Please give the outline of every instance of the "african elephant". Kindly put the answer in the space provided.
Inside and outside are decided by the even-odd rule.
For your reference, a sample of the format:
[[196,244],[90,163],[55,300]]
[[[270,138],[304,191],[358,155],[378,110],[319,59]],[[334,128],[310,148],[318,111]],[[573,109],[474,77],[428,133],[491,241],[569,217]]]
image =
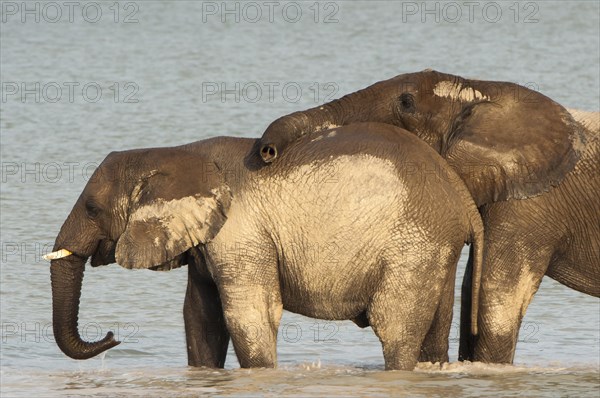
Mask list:
[[[255,149],[256,139],[219,137],[177,147],[133,150],[109,154],[92,176],[57,235],[51,262],[54,334],[58,345],[65,354],[75,359],[86,359],[118,344],[111,333],[99,342],[83,342],[78,332],[79,301],[85,262],[91,256],[92,267],[116,262],[124,267],[166,270],[188,264],[189,275],[184,314],[189,365],[223,367],[230,335],[241,367],[271,367],[276,365],[276,336],[283,309],[318,318],[334,320],[351,319],[363,326],[370,324],[382,343],[386,369],[412,369],[420,356],[421,360],[447,361],[456,265],[464,242],[471,242],[477,257],[474,270],[478,276],[482,260],[483,230],[479,213],[463,182],[439,155],[413,135],[391,125],[367,123],[305,136],[288,150],[276,167],[263,167]],[[473,289],[473,302],[477,302],[479,289]]]
[[445,158],[466,183],[481,213],[484,223],[486,246],[479,316],[480,333],[476,338],[469,336],[470,290],[470,261],[463,282],[460,358],[499,363],[512,363],[522,317],[545,274],[571,288],[598,297],[600,290],[600,170],[598,113],[574,112],[572,116],[566,109],[542,94],[513,83],[473,80],[429,70],[416,73],[399,75],[318,107],[284,116],[271,123],[262,136],[259,147],[264,162],[271,162],[299,137],[309,132],[363,121],[384,122],[404,128],[421,138]]

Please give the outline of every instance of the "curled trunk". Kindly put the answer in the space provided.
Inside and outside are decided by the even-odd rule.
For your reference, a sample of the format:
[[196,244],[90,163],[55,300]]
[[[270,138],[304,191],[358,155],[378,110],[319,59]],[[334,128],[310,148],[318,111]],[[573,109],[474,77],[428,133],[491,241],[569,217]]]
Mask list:
[[314,109],[303,112],[296,112],[278,119],[272,122],[261,139],[260,152],[262,159],[267,163],[271,162],[280,155],[287,146],[302,136],[309,133],[328,129],[340,125],[338,118],[334,118],[331,114],[328,109],[320,108],[322,109]]
[[68,356],[74,359],[87,359],[97,355],[119,344],[114,338],[113,333],[109,332],[102,340],[95,342],[85,342],[78,333],[78,317],[80,297],[85,264],[85,259],[72,255],[67,258],[52,261],[50,267],[51,275],[53,310],[53,329],[55,339],[60,349]]
[[[371,110],[366,110],[360,106],[361,102],[372,95],[373,88],[367,88],[320,106],[303,111],[295,112],[277,119],[268,126],[259,142],[260,154],[264,162],[269,163],[273,161],[292,143],[303,135],[345,125],[357,121],[375,121],[386,122],[385,117]],[[368,111],[368,117],[364,113]]]

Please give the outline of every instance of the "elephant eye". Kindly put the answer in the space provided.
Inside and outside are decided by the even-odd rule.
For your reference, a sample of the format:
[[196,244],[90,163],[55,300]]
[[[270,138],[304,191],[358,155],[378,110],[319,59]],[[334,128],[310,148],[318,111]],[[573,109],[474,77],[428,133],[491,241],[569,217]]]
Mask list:
[[85,206],[88,217],[93,218],[91,219],[98,217],[101,211],[100,207],[92,200],[87,200]]
[[409,113],[415,112],[415,107],[414,98],[411,94],[407,93],[402,93],[398,98],[398,99],[400,106],[402,112],[411,112]]

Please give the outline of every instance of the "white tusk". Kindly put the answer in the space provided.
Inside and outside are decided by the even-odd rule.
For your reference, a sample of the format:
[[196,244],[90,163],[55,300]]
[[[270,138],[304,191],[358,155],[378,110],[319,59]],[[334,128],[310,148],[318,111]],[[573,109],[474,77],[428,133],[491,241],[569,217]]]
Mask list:
[[73,253],[65,249],[60,249],[60,250],[50,253],[47,254],[43,256],[44,259],[49,261],[52,260],[60,259],[68,256],[72,254]]

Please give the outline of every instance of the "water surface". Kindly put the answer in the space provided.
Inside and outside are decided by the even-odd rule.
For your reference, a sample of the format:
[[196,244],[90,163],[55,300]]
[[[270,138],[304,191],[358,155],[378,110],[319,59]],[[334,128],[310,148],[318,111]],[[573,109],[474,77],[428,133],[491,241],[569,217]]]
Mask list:
[[[6,397],[109,396],[285,395],[410,396],[461,395],[598,396],[600,349],[600,302],[545,278],[524,319],[514,367],[456,363],[458,328],[456,317],[451,336],[451,364],[441,369],[423,364],[416,372],[384,372],[381,348],[370,328],[360,329],[350,322],[325,322],[285,313],[279,337],[279,368],[275,370],[240,370],[231,348],[224,371],[187,369],[182,314],[187,269],[163,273],[125,270],[116,265],[86,270],[79,326],[83,335],[94,340],[112,329],[124,343],[99,358],[78,362],[65,357],[52,340],[49,266],[39,257],[51,248],[55,236],[94,168],[112,150],[180,144],[217,135],[256,137],[278,116],[324,102],[398,74],[427,68],[479,78],[512,81],[533,87],[568,107],[600,110],[600,7],[598,1],[477,3],[471,22],[465,3],[427,3],[433,14],[421,8],[421,2],[372,2],[356,1],[279,3],[270,22],[267,8],[259,1],[263,18],[255,22],[247,3],[228,2],[230,10],[239,5],[239,23],[235,13],[224,18],[220,2],[99,2],[102,16],[96,23],[92,8],[76,8],[71,22],[65,8],[60,22],[47,22],[55,16],[47,5],[39,21],[8,12],[0,26],[2,101],[0,128],[2,145],[0,310],[2,329],[1,360],[1,395]],[[458,286],[466,258],[464,253],[459,266]],[[299,20],[291,13],[298,8],[303,12]],[[457,4],[462,17],[451,13]],[[47,3],[39,3],[41,13]]]

